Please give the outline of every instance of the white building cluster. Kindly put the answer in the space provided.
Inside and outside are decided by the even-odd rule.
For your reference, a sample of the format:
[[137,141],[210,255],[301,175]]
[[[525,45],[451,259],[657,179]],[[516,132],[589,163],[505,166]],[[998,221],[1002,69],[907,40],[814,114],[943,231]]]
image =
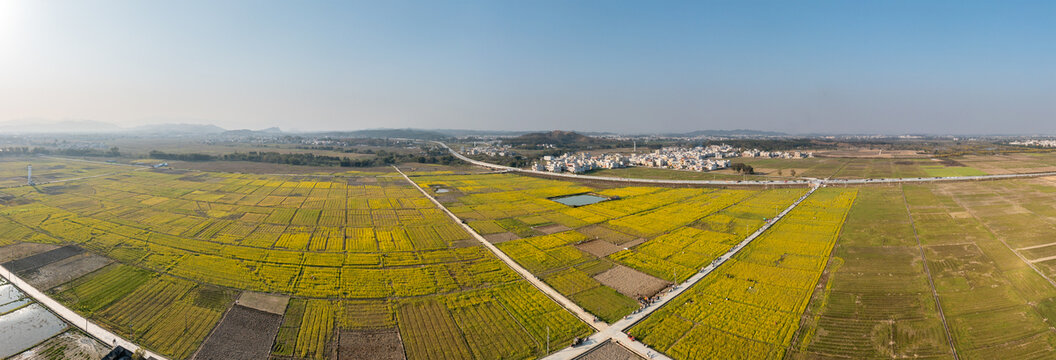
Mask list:
[[727,168],[731,166],[730,158],[742,156],[747,157],[780,158],[789,159],[812,158],[814,153],[808,152],[801,152],[761,151],[757,149],[742,151],[742,149],[723,144],[704,147],[700,146],[692,148],[673,147],[665,148],[648,153],[625,156],[618,154],[609,154],[593,155],[589,153],[569,154],[553,157],[549,156],[543,157],[543,161],[534,163],[532,169],[538,171],[582,173],[597,169],[608,169],[635,166],[651,167],[693,171],[709,171]]
[[1022,141],[1015,141],[1009,143],[1012,145],[1028,146],[1043,147],[1056,147],[1056,140],[1026,140]]
[[730,161],[725,158],[738,156],[738,150],[727,145],[713,145],[706,147],[682,148],[665,148],[644,154],[636,154],[631,156],[631,162],[639,166],[654,167],[696,171],[708,171],[726,168],[730,166]]
[[776,151],[769,152],[756,149],[746,150],[741,153],[741,157],[757,158],[755,157],[766,158],[797,159],[808,158],[814,158],[813,152],[808,152],[792,151],[788,152]]
[[533,164],[532,169],[538,171],[582,173],[597,169],[610,169],[627,167],[630,163],[629,158],[619,154],[605,154],[594,156],[589,153],[571,154],[567,153],[557,157],[547,156],[543,157],[544,164],[537,162]]
[[516,155],[509,145],[501,145],[499,146],[488,144],[486,145],[478,145],[468,149],[463,147],[461,153],[468,155],[475,155],[500,156],[512,156]]

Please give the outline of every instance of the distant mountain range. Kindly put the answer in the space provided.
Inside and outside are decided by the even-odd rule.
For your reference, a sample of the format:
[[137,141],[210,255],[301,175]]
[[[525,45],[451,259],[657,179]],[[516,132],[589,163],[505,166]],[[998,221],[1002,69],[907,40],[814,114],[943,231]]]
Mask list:
[[503,142],[512,145],[532,145],[551,144],[560,146],[579,145],[587,145],[595,143],[600,139],[573,132],[556,130],[554,131],[546,132],[530,133],[515,137],[504,139]]
[[[143,135],[202,136],[216,135],[247,136],[260,136],[284,134],[363,138],[400,138],[434,140],[456,137],[487,137],[491,136],[508,137],[510,141],[560,143],[569,141],[582,143],[592,136],[618,135],[614,132],[528,131],[502,131],[459,129],[421,129],[405,128],[401,129],[385,128],[344,131],[314,131],[289,133],[275,127],[258,130],[241,129],[230,130],[211,124],[168,123],[144,125],[133,127],[122,127],[109,123],[90,120],[60,120],[25,119],[16,121],[0,122],[0,134],[120,134]],[[672,137],[695,137],[706,136],[725,137],[790,136],[780,132],[739,129],[737,130],[701,130],[683,133],[665,133],[652,135]],[[651,134],[634,134],[633,136],[646,136]]]

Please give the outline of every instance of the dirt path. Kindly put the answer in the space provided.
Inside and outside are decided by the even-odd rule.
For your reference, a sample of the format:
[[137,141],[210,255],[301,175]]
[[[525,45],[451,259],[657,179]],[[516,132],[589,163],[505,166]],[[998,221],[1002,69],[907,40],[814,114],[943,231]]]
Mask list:
[[455,215],[403,173],[400,169],[394,166],[395,169],[403,176],[405,180],[411,184],[462,227],[484,246],[515,271],[532,284],[558,303],[582,320],[597,330],[602,331],[610,327],[608,324],[600,320],[548,285],[521,266]]
[[942,322],[945,333],[953,356],[955,360],[959,359],[944,312],[943,312],[939,296],[935,287],[926,256],[926,253],[922,245],[908,202],[903,189],[902,190],[903,200],[910,222],[919,251],[923,265],[935,303],[937,312]]

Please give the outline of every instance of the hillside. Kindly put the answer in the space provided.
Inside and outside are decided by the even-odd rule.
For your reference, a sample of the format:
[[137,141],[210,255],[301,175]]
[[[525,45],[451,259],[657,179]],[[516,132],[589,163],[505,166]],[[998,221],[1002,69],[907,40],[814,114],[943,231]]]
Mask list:
[[577,133],[570,131],[565,131],[555,130],[549,132],[531,133],[504,140],[505,143],[512,145],[533,145],[552,144],[558,146],[579,146],[595,144],[599,142],[599,139]]

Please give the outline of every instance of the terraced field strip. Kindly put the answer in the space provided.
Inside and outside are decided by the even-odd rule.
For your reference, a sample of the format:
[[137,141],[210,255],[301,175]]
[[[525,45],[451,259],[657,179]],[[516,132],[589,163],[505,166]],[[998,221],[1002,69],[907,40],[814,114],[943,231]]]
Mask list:
[[650,348],[641,342],[631,339],[624,331],[641,321],[689,289],[738,253],[816,191],[819,187],[812,187],[811,189],[776,216],[729,250],[710,264],[684,282],[673,286],[671,290],[661,295],[657,301],[615,323],[609,328],[591,336],[583,346],[565,348],[545,358],[551,360],[563,360],[574,359],[610,339],[650,359],[669,359],[666,355]]
[[477,240],[505,263],[533,285],[572,313],[583,321],[600,331],[610,328],[608,324],[600,320],[567,298],[538,278],[488,241],[466,223],[445,207],[441,203],[413,181],[397,167],[393,166],[406,181],[410,183],[437,206],[458,223]]
[[[949,327],[948,323],[941,304],[930,269],[924,248],[921,242],[919,234],[912,216],[909,219],[920,254],[925,272],[936,306],[937,313],[941,321],[954,359],[959,359]],[[907,213],[910,213],[909,204],[903,189],[902,196]]]
[[0,265],[0,276],[2,276],[25,293],[66,321],[97,339],[108,345],[118,345],[130,350],[143,349],[145,357],[161,360],[166,360],[169,358],[154,353],[131,342],[89,321],[68,308],[62,305],[27,283],[22,279],[5,268]]

